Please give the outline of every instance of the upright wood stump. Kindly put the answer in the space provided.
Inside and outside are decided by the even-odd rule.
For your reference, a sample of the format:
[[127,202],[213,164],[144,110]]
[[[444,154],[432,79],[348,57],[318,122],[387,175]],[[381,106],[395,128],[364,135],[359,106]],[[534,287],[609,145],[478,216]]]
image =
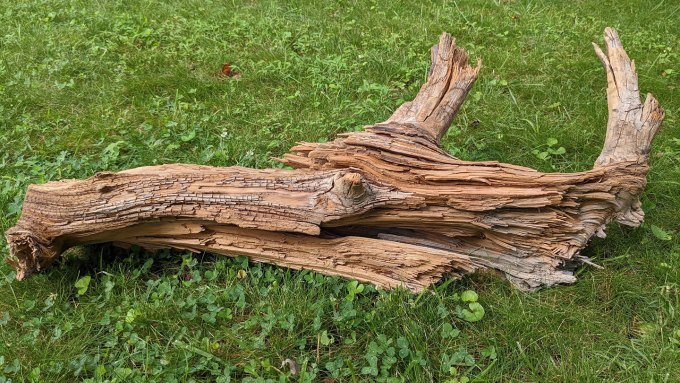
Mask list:
[[328,143],[300,143],[280,160],[296,170],[228,168],[178,164],[139,168],[116,173],[103,172],[85,180],[67,180],[29,186],[19,222],[5,234],[11,247],[7,262],[16,268],[18,280],[51,264],[65,249],[78,245],[111,242],[140,245],[146,248],[170,248],[230,255],[246,255],[253,260],[367,281],[383,287],[403,286],[417,292],[447,275],[457,276],[481,269],[499,270],[518,288],[531,289],[574,281],[573,267],[588,260],[578,254],[593,235],[604,236],[604,226],[613,219],[627,226],[638,226],[644,218],[638,199],[645,186],[651,142],[665,114],[651,93],[641,104],[634,62],[628,58],[614,29],[605,29],[606,54],[594,46],[607,74],[609,119],[604,147],[592,170],[578,173],[541,173],[528,168],[495,162],[468,162],[453,158],[438,146],[477,77],[480,65],[470,66],[466,52],[446,32],[431,50],[432,64],[428,78],[415,99],[402,105],[387,121],[366,127],[363,132],[347,133]]

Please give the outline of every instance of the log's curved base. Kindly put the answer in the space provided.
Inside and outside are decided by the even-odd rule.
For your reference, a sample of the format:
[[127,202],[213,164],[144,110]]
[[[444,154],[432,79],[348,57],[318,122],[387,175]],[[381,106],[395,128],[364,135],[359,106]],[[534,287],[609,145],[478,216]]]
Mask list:
[[150,249],[169,248],[247,256],[254,260],[371,282],[384,287],[403,286],[417,292],[447,275],[457,276],[483,269],[499,270],[518,288],[531,289],[574,281],[573,267],[589,260],[578,254],[593,235],[604,236],[604,225],[613,220],[629,226],[638,226],[644,217],[638,199],[645,186],[651,142],[665,114],[651,94],[642,105],[633,64],[624,51],[615,30],[605,29],[607,54],[594,47],[607,72],[609,119],[604,147],[592,170],[578,173],[541,173],[528,168],[495,162],[465,162],[449,156],[438,144],[476,79],[480,66],[470,67],[467,55],[447,33],[432,50],[432,66],[426,83],[413,101],[405,103],[385,122],[365,127],[363,132],[347,133],[328,143],[300,143],[280,160],[296,170],[225,168],[178,164],[139,168],[116,173],[100,173],[86,180],[67,180],[29,186],[20,220],[6,234],[11,249],[6,261],[16,268],[19,280],[50,265],[66,249],[76,245],[111,242],[139,245]]

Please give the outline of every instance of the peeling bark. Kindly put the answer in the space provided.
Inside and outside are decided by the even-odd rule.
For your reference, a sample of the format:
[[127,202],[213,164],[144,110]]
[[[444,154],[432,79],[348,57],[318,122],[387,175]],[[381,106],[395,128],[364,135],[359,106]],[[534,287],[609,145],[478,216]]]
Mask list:
[[6,234],[11,249],[6,261],[16,268],[18,280],[49,266],[64,250],[72,246],[106,242],[134,244],[149,248],[169,248],[248,256],[253,260],[367,281],[383,287],[403,286],[417,292],[447,275],[457,276],[483,269],[499,270],[518,288],[531,289],[574,281],[573,268],[589,261],[578,253],[593,235],[603,236],[605,224],[613,220],[629,226],[639,226],[644,216],[638,199],[645,186],[651,142],[665,114],[651,94],[644,103],[640,102],[634,63],[628,58],[614,29],[605,29],[606,53],[594,47],[607,72],[609,117],[604,147],[592,170],[578,173],[541,173],[528,168],[495,162],[466,162],[450,156],[438,145],[474,82],[481,66],[470,67],[466,52],[446,33],[432,49],[432,65],[427,80],[414,100],[403,104],[387,121],[366,127],[363,132],[347,133],[328,143],[300,143],[280,160],[296,170],[224,168],[180,164],[138,168],[117,173],[100,173],[86,180],[67,180],[29,186],[20,220]]

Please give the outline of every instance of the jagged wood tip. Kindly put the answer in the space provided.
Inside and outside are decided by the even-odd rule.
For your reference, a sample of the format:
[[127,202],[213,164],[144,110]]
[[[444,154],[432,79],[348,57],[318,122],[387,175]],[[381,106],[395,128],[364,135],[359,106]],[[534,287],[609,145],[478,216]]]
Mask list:
[[456,41],[447,33],[443,33],[438,44],[431,48],[431,64],[427,81],[421,88],[414,100],[404,104],[385,122],[404,124],[415,124],[428,133],[438,142],[448,129],[476,79],[481,65],[481,60],[477,61],[476,67],[470,67],[468,56],[463,48],[456,46]]

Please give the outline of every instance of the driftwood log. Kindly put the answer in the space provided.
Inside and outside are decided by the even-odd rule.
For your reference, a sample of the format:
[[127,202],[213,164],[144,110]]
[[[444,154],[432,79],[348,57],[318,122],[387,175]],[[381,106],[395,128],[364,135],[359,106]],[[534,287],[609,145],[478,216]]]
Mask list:
[[472,68],[465,51],[445,32],[431,51],[432,63],[427,80],[414,100],[403,104],[387,121],[366,127],[362,132],[344,134],[330,143],[300,143],[280,160],[296,170],[274,169],[223,168],[178,164],[138,168],[117,173],[103,172],[85,180],[67,180],[29,186],[18,223],[6,233],[10,248],[7,262],[16,268],[18,280],[51,264],[64,250],[72,246],[108,242],[139,245],[148,249],[170,248],[230,255],[247,255],[251,260],[367,281],[383,287],[403,286],[417,292],[447,275],[457,276],[483,269],[499,270],[518,288],[531,289],[575,281],[574,266],[590,262],[579,254],[593,235],[604,236],[604,226],[613,219],[627,226],[638,226],[643,220],[639,197],[646,184],[650,146],[665,114],[651,93],[641,104],[634,62],[629,59],[615,30],[605,29],[606,54],[593,44],[606,72],[609,116],[604,147],[592,170],[576,173],[542,173],[528,168],[495,162],[468,162],[453,158],[438,146],[477,77],[481,63]]

